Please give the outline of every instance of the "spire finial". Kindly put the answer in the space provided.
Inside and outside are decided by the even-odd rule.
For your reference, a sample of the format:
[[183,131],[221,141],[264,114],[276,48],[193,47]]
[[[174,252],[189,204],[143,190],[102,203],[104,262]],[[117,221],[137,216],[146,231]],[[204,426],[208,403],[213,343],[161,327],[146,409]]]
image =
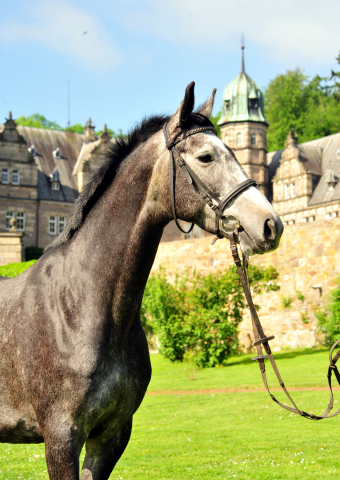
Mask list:
[[241,41],[242,57],[242,70],[240,71],[244,72],[245,71],[244,66],[244,58],[245,38],[244,34],[242,33],[241,37]]

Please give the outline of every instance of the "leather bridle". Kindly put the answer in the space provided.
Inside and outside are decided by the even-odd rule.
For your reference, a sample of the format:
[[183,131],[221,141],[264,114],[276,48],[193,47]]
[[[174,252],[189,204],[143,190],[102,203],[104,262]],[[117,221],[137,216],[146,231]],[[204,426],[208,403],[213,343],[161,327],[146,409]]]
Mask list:
[[198,127],[187,132],[185,136],[181,135],[172,140],[170,138],[167,131],[167,124],[165,123],[163,127],[163,131],[167,148],[170,152],[171,166],[171,198],[173,217],[178,228],[184,233],[189,233],[193,230],[194,222],[191,226],[188,231],[183,230],[178,221],[175,204],[176,162],[184,173],[190,185],[192,185],[196,192],[200,194],[205,202],[212,210],[215,214],[215,232],[218,238],[223,238],[221,233],[225,233],[223,230],[223,211],[227,203],[250,186],[257,186],[257,182],[252,179],[248,179],[238,185],[221,199],[210,190],[199,178],[178,152],[176,145],[186,138],[193,135],[204,132],[210,132],[216,134],[216,129],[212,126]]
[[[330,392],[330,401],[324,413],[318,416],[312,413],[308,413],[298,408],[287,390],[284,384],[269,346],[269,341],[274,339],[274,336],[266,336],[262,326],[253,302],[249,283],[248,268],[248,259],[244,255],[241,260],[238,252],[237,243],[238,232],[243,229],[235,215],[224,215],[223,211],[227,203],[250,186],[258,186],[256,180],[248,179],[234,188],[221,199],[211,191],[199,178],[180,155],[175,146],[189,136],[207,131],[216,134],[214,126],[205,126],[190,130],[185,135],[181,134],[172,141],[168,134],[166,124],[164,124],[163,131],[167,147],[170,153],[171,161],[171,199],[173,216],[177,226],[183,233],[190,233],[193,228],[194,222],[187,232],[182,229],[177,219],[175,201],[176,162],[184,173],[188,181],[211,209],[215,214],[215,230],[216,236],[212,243],[218,239],[225,237],[229,239],[231,251],[250,311],[257,355],[251,359],[258,362],[264,385],[272,400],[285,409],[311,420],[319,420],[336,416],[340,413],[340,408],[330,415],[334,402],[331,379],[333,371],[340,386],[340,374],[335,364],[340,357],[340,350],[333,356],[333,351],[340,341],[335,342],[330,351],[329,358],[330,363],[327,375]],[[285,405],[276,399],[269,389],[265,368],[265,358],[269,360],[280,385],[288,398],[292,406]],[[263,356],[262,345],[267,354]]]

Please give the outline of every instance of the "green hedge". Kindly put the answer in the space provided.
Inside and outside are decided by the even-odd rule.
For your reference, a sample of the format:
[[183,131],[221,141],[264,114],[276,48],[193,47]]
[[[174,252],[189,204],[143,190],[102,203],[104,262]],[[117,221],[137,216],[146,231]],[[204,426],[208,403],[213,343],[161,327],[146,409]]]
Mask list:
[[[238,336],[238,326],[241,321],[245,302],[241,285],[234,265],[227,270],[207,275],[203,275],[195,272],[176,279],[174,284],[170,284],[163,269],[156,275],[151,275],[147,284],[141,309],[141,317],[143,326],[149,340],[156,334],[160,342],[160,352],[172,361],[177,361],[189,360],[199,367],[210,367],[225,364],[228,358],[239,351]],[[251,266],[249,270],[251,287],[254,293],[280,289],[277,285],[278,272],[273,268],[259,268]]]
[[26,270],[37,261],[35,260],[31,260],[31,261],[9,264],[4,266],[0,266],[0,276],[5,277],[14,277],[22,273]]

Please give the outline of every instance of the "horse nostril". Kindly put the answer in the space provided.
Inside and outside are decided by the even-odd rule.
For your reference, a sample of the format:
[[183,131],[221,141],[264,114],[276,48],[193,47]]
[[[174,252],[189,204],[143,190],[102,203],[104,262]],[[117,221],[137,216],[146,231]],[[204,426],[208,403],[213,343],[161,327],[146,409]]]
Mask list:
[[275,223],[273,220],[268,219],[265,221],[264,230],[264,237],[268,240],[275,240],[277,231]]

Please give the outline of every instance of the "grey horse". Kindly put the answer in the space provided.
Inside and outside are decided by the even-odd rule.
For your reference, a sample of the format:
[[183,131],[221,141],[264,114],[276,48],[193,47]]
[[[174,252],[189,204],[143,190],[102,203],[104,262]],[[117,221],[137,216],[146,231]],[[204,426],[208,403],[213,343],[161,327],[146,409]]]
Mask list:
[[[107,480],[130,439],[133,415],[141,404],[151,377],[151,368],[147,342],[141,325],[139,312],[144,290],[164,228],[172,219],[169,152],[166,148],[162,128],[165,122],[171,138],[186,130],[210,124],[209,118],[213,107],[214,93],[198,111],[194,112],[194,83],[190,83],[179,107],[172,117],[156,116],[145,120],[130,133],[127,140],[117,139],[101,168],[96,172],[79,197],[74,212],[63,233],[31,268],[16,278],[1,280],[0,289],[0,441],[12,443],[45,443],[46,459],[50,480],[79,480],[79,457],[82,447],[86,444],[86,455],[80,480]],[[247,177],[231,150],[211,132],[205,131],[182,140],[176,147],[187,163],[215,195],[223,196]],[[282,233],[282,223],[269,202],[255,186],[250,186],[228,204],[226,211],[237,216],[244,229],[239,235],[240,246],[246,255],[266,252],[277,247]],[[216,233],[214,213],[191,186],[183,173],[176,166],[176,211],[180,219],[195,223],[208,232]]]

